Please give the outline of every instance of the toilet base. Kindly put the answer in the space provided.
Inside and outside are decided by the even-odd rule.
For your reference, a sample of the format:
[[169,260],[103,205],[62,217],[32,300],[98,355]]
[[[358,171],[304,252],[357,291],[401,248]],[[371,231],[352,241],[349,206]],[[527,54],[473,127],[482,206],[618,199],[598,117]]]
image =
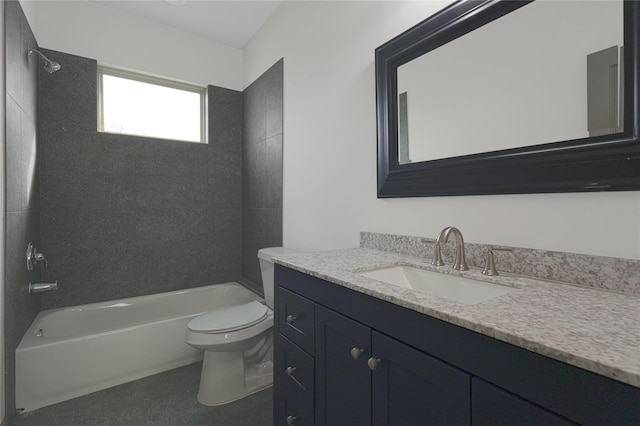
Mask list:
[[269,361],[245,367],[242,353],[236,352],[221,352],[205,351],[202,367],[199,390],[197,396],[198,401],[204,405],[211,406],[217,406],[238,400],[271,386],[273,382],[273,363]]

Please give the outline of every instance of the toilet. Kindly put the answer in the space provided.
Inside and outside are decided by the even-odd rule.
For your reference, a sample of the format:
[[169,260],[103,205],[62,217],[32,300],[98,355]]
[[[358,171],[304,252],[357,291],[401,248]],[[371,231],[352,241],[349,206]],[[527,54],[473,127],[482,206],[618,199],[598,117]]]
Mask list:
[[204,355],[200,383],[197,398],[200,403],[210,406],[222,405],[237,400],[271,386],[273,379],[273,333],[274,269],[273,258],[281,255],[299,253],[282,247],[261,248],[258,253],[266,305],[259,301],[253,301],[248,303],[217,308],[195,317],[188,323],[185,340],[190,346],[204,350]]

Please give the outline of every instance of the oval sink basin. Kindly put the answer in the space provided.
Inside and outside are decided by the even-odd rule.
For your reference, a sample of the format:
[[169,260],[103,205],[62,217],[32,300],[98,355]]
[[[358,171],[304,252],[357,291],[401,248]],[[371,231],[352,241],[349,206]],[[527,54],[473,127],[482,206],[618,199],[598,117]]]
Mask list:
[[406,266],[394,266],[357,273],[360,275],[400,287],[413,289],[428,294],[440,297],[463,304],[474,304],[503,295],[515,290],[517,288],[487,282],[479,281],[459,276],[452,275]]

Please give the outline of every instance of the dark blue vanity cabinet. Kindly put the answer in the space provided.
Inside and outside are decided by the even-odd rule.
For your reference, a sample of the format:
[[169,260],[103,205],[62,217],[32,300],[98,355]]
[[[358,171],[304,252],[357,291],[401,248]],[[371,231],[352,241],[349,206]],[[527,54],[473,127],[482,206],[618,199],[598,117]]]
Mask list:
[[276,330],[274,346],[274,425],[360,426],[417,425],[552,425],[590,424],[640,425],[640,389],[585,371],[477,333],[276,264]]
[[316,400],[315,411],[316,425],[397,425],[441,424],[460,425],[469,424],[470,414],[470,376],[409,346],[390,338],[323,306],[315,304],[315,321]]

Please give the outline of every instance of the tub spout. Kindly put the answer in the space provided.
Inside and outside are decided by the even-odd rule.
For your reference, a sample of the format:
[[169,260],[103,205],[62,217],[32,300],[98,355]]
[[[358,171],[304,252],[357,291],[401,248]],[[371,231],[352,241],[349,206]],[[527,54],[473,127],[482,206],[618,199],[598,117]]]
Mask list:
[[29,293],[36,293],[46,291],[57,290],[58,288],[58,284],[57,279],[55,282],[51,283],[29,283]]

